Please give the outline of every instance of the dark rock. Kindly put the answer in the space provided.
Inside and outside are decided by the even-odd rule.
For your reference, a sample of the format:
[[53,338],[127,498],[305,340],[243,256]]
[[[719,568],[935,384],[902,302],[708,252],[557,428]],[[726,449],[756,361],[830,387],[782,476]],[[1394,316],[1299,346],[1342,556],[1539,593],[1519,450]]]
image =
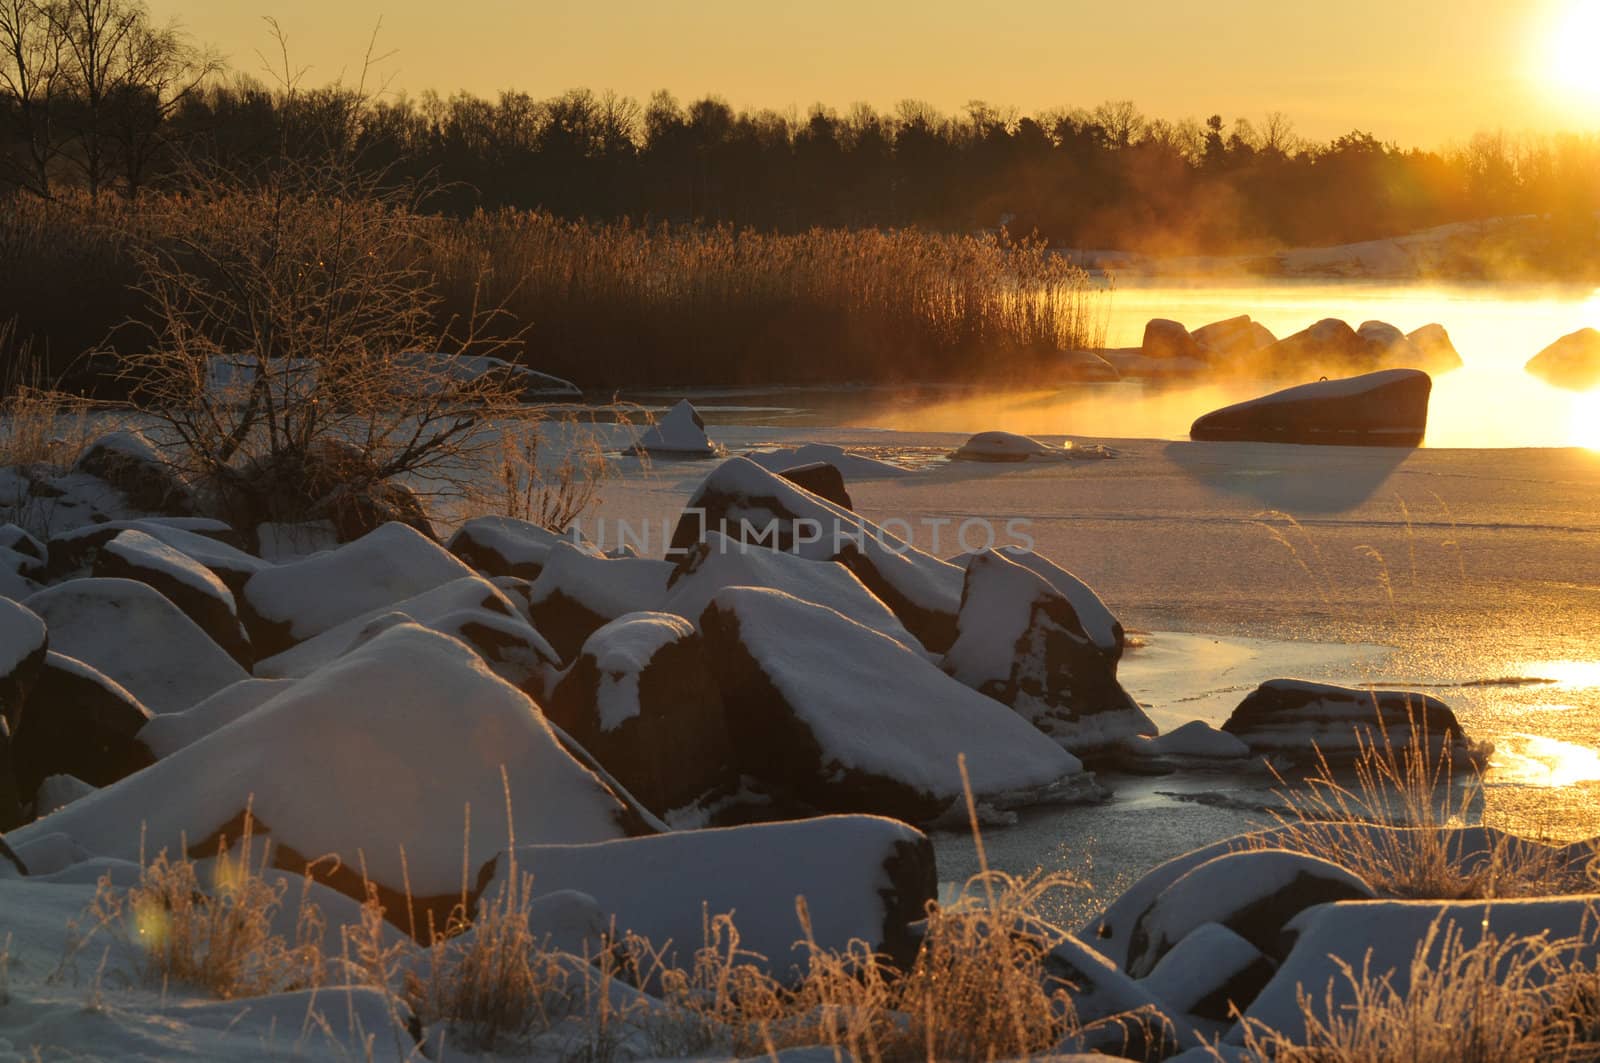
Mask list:
[[29,701],[28,712],[16,732],[13,747],[19,792],[32,795],[49,775],[72,775],[92,786],[106,786],[154,762],[154,758],[136,736],[152,716],[128,690],[83,662],[51,652],[39,682]]
[[1421,359],[1414,367],[1423,369],[1431,373],[1444,372],[1463,366],[1463,361],[1443,326],[1435,323],[1422,326],[1406,336]]
[[39,678],[45,663],[49,639],[46,621],[23,605],[7,597],[0,597],[0,718],[8,722],[14,730],[22,718],[30,692]]
[[1156,734],[1156,726],[1119,684],[1110,661],[1088,636],[1071,602],[1041,576],[991,549],[975,556],[968,562],[956,640],[942,661],[944,670],[970,687],[1010,707],[1061,746],[1080,756],[1120,745],[1127,737]]
[[659,610],[674,566],[668,561],[640,558],[607,558],[563,541],[552,546],[538,580],[534,580],[530,593],[530,608],[533,624],[565,662],[573,660],[591,635],[609,622],[628,613]]
[[1361,748],[1389,744],[1398,752],[1425,738],[1435,751],[1446,745],[1461,768],[1482,759],[1485,751],[1469,740],[1449,706],[1435,698],[1418,693],[1395,690],[1357,689],[1293,679],[1273,679],[1262,684],[1237,706],[1221,729],[1245,741],[1254,753],[1275,755],[1302,761],[1313,761],[1318,751],[1335,763],[1359,755]]
[[580,547],[586,545],[575,534],[554,532],[534,523],[504,516],[484,516],[465,521],[444,545],[446,549],[479,572],[492,577],[513,576],[529,581],[537,580],[552,546],[561,541]]
[[784,469],[778,474],[785,479],[843,509],[853,510],[853,502],[848,492],[842,472],[834,465],[824,462],[813,462]]
[[1600,332],[1592,328],[1584,328],[1560,338],[1542,350],[1525,364],[1527,372],[1555,386],[1576,391],[1588,391],[1600,383]]
[[1239,441],[1342,445],[1416,447],[1421,443],[1426,429],[1431,380],[1425,372],[1407,369],[1392,369],[1341,380],[1324,381],[1296,386],[1204,415],[1192,424],[1190,435],[1196,441]]
[[327,520],[335,530],[339,542],[347,543],[355,541],[388,523],[400,523],[416,530],[431,540],[439,541],[421,498],[409,486],[393,481],[378,481],[370,483],[341,486],[320,500],[310,512],[310,520]]
[[134,508],[152,513],[186,516],[194,512],[194,495],[183,479],[149,442],[135,430],[112,432],[90,444],[76,460],[74,471],[94,476],[120,491]]
[[1303,374],[1315,369],[1346,372],[1376,368],[1370,346],[1343,320],[1330,318],[1321,320],[1306,329],[1285,338],[1259,352],[1259,359],[1272,370],[1298,374]]
[[633,613],[606,624],[587,639],[579,655],[543,703],[547,716],[605,765],[630,793],[658,814],[686,806],[713,789],[736,782],[724,705],[701,639],[689,621],[668,613]]
[[1175,358],[1201,358],[1205,353],[1198,342],[1180,322],[1157,318],[1148,321],[1144,331],[1141,347],[1142,353],[1148,357],[1164,359]]
[[1194,929],[1166,954],[1141,984],[1173,1010],[1201,1019],[1219,1023],[1231,1022],[1234,1009],[1243,1012],[1276,972],[1276,965],[1257,948],[1233,931],[1217,923],[1206,923]]
[[254,664],[254,654],[238,616],[234,594],[212,571],[195,560],[142,531],[131,529],[118,534],[96,552],[92,570],[95,577],[129,579],[148,584],[181,609],[215,642],[247,670]]
[[0,525],[0,549],[6,549],[37,562],[41,566],[49,559],[46,545],[24,529],[15,524]]
[[1257,351],[1276,342],[1271,333],[1245,314],[1203,326],[1193,331],[1192,337],[1202,351],[1213,356],[1221,356],[1232,359],[1241,359],[1253,355]]

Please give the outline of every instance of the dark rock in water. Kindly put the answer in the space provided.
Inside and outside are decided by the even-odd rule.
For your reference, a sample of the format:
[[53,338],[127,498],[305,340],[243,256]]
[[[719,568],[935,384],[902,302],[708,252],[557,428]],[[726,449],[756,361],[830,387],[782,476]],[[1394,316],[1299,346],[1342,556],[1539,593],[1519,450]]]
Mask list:
[[1205,1020],[1221,1023],[1229,1022],[1234,1008],[1242,1012],[1273,976],[1277,966],[1257,948],[1238,934],[1219,923],[1206,923],[1194,929],[1166,954],[1140,983],[1173,1010]]
[[1431,380],[1422,370],[1392,369],[1339,380],[1327,380],[1296,386],[1203,415],[1191,426],[1191,438],[1198,441],[1238,441],[1336,445],[1418,447],[1425,435]]
[[1273,679],[1262,684],[1237,706],[1221,729],[1245,741],[1253,753],[1278,755],[1297,760],[1314,760],[1314,746],[1333,762],[1358,755],[1363,744],[1382,746],[1386,738],[1398,751],[1425,737],[1433,749],[1447,745],[1463,764],[1482,756],[1483,750],[1468,739],[1451,709],[1442,701],[1422,694],[1395,690],[1355,689],[1293,679]]
[[153,717],[128,690],[83,662],[51,652],[27,713],[15,735],[13,749],[19,791],[31,796],[50,775],[71,775],[93,786],[106,786],[154,762],[153,755],[137,738],[139,730]]
[[90,444],[76,460],[73,470],[96,477],[120,491],[134,508],[147,512],[183,516],[194,513],[194,497],[189,487],[173,468],[140,433],[130,430],[110,433]]
[[1271,369],[1293,373],[1304,373],[1314,368],[1333,370],[1368,369],[1374,366],[1371,348],[1346,321],[1330,318],[1321,320],[1304,330],[1281,340],[1260,352],[1260,358]]
[[1134,735],[1154,735],[1157,727],[1117,682],[1112,664],[1088,635],[1070,600],[1036,573],[990,549],[968,561],[957,638],[943,660],[944,670],[965,684],[1010,707],[1058,744],[1079,756],[1115,746]]
[[1527,372],[1555,386],[1576,391],[1586,391],[1600,384],[1600,332],[1593,328],[1584,328],[1562,337],[1541,351],[1525,364]]
[[1201,358],[1204,354],[1199,343],[1181,323],[1172,320],[1156,318],[1148,321],[1142,339],[1141,350],[1144,355],[1155,358]]
[[835,466],[824,461],[790,467],[781,471],[778,475],[812,493],[846,510],[853,510],[853,505],[842,472]]
[[1203,353],[1231,358],[1242,358],[1276,342],[1272,333],[1246,315],[1241,315],[1204,326],[1193,331],[1192,337]]
[[1445,372],[1462,366],[1463,362],[1444,327],[1435,322],[1414,330],[1406,336],[1421,359],[1414,367],[1433,372]]
[[9,598],[0,597],[0,716],[14,729],[21,720],[29,694],[39,678],[45,662],[49,642],[46,621],[31,610]]
[[1280,960],[1286,952],[1280,931],[1298,913],[1314,905],[1338,901],[1371,899],[1376,895],[1368,884],[1350,871],[1326,860],[1290,850],[1250,849],[1222,854],[1194,868],[1161,891],[1135,920],[1129,942],[1126,972],[1137,979],[1151,975],[1159,961],[1186,937],[1204,924],[1217,923],[1231,930],[1267,955]]
[[630,613],[600,628],[584,642],[582,651],[543,703],[547,716],[593,755],[646,807],[659,814],[688,805],[711,790],[737,782],[722,698],[699,634],[688,620],[670,613]]
[[512,576],[531,581],[538,579],[551,548],[557,543],[564,542],[577,546],[585,545],[575,534],[553,532],[537,524],[507,516],[482,516],[467,521],[446,541],[445,548],[478,571],[492,577]]
[[148,584],[181,609],[215,642],[247,670],[254,664],[254,654],[237,612],[237,605],[232,591],[209,569],[193,559],[142,531],[131,529],[120,533],[102,547],[94,557],[93,576],[128,579]]
[[668,561],[630,557],[608,558],[563,541],[552,548],[541,573],[530,589],[530,608],[533,624],[565,662],[574,660],[590,636],[611,621],[629,613],[659,609],[674,566]]

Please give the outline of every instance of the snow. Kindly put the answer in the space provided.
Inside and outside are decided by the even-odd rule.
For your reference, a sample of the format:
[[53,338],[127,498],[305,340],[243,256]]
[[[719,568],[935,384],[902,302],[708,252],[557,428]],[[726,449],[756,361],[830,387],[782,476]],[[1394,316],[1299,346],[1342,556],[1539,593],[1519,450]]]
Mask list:
[[38,816],[46,815],[94,792],[97,788],[71,775],[58,774],[46,777],[41,784],[35,796],[35,811]]
[[154,714],[178,712],[190,707],[224,687],[248,677],[246,672],[185,614],[150,586],[127,579],[77,579],[40,591],[24,602],[49,625],[52,650],[83,662],[120,684]]
[[393,604],[457,579],[474,576],[471,569],[414,529],[393,521],[334,551],[259,572],[246,583],[242,600],[261,620],[271,624],[286,624],[290,642],[304,641],[350,619]]
[[1131,751],[1142,755],[1197,758],[1202,759],[1230,759],[1250,756],[1250,747],[1235,736],[1215,728],[1203,720],[1193,720],[1156,737],[1132,736],[1126,744]]
[[680,400],[654,425],[641,434],[629,452],[656,455],[691,457],[711,457],[721,452],[721,448],[709,438],[701,415],[688,400]]
[[250,574],[271,566],[267,562],[216,538],[180,527],[168,522],[144,519],[131,521],[129,529],[143,533],[178,551],[214,572]]
[[1155,968],[1140,982],[1151,994],[1179,1012],[1190,1013],[1208,995],[1226,984],[1228,980],[1262,959],[1262,952],[1236,933],[1219,923],[1204,923],[1194,929],[1156,964]]
[[[250,354],[227,355],[215,355],[209,360],[207,388],[213,398],[242,404],[248,401],[250,389],[255,385],[259,375],[260,359]],[[318,363],[313,359],[274,358],[268,360],[269,386],[279,403],[309,401],[314,395],[317,385]]]
[[[948,807],[963,795],[958,758],[964,754],[976,798],[1005,805],[1065,787],[1081,797],[1084,783],[1082,763],[1006,707],[950,678],[922,656],[834,611],[777,591],[736,587],[718,593],[707,615],[722,614],[737,627],[737,639],[819,746],[825,771],[855,770],[893,779]],[[712,643],[713,656],[732,649]]]
[[1329,399],[1358,397],[1388,386],[1422,375],[1415,369],[1397,368],[1377,371],[1339,379],[1324,380],[1293,386],[1256,398],[1235,404],[1228,409],[1239,411],[1277,405],[1288,402],[1307,400],[1319,401]]
[[462,609],[481,609],[513,615],[515,608],[497,587],[477,575],[466,575],[397,602],[383,604],[342,622],[282,652],[257,663],[253,671],[257,677],[281,679],[302,677],[337,658],[359,642],[363,632],[376,621],[387,615],[397,614],[424,627]]
[[1039,575],[992,552],[977,556],[986,563],[975,569],[969,560],[958,626],[958,636],[943,660],[946,672],[976,690],[990,682],[1006,682],[1011,676],[1018,648],[1034,619],[1034,603],[1051,589]]
[[807,443],[796,446],[765,449],[748,452],[744,456],[761,467],[775,473],[799,466],[817,463],[831,464],[849,481],[868,479],[888,479],[915,475],[914,470],[880,460],[834,445],[818,443]]
[[[523,694],[494,676],[465,644],[414,625],[398,626],[283,691],[253,711],[154,764],[12,834],[17,842],[60,831],[96,855],[131,859],[202,842],[251,807],[261,833],[309,858],[332,853],[347,867],[365,868],[373,882],[398,892],[408,880],[416,898],[448,896],[461,888],[463,861],[473,870],[492,858],[513,834],[506,818],[509,805],[517,839],[548,843],[601,841],[625,836],[629,819],[619,798],[565,752],[537,709]],[[470,805],[471,834],[463,838],[464,815]],[[501,766],[509,779],[510,795],[502,790]]]
[[98,449],[108,451],[144,464],[166,467],[167,460],[141,433],[131,430],[118,430],[99,437],[90,442],[73,464],[80,464],[87,455]]
[[138,738],[157,759],[167,756],[243,716],[275,697],[294,681],[284,679],[248,678],[227,686],[187,710],[154,717],[139,730]]
[[48,633],[45,620],[29,608],[8,597],[0,597],[0,682],[9,678],[17,668],[30,659],[43,654],[48,644]]
[[199,593],[222,602],[230,612],[238,612],[234,595],[215,574],[196,559],[141,530],[131,529],[119,533],[101,549],[133,566],[154,570]]
[[[1393,989],[1403,994],[1409,985],[1411,961],[1424,941],[1433,933],[1431,952],[1436,966],[1444,939],[1459,933],[1461,947],[1472,948],[1488,934],[1498,939],[1543,937],[1547,942],[1579,938],[1583,944],[1567,953],[1571,960],[1593,966],[1600,951],[1600,941],[1594,933],[1594,906],[1592,896],[1551,899],[1441,902],[1433,901],[1381,901],[1319,905],[1299,914],[1285,929],[1299,936],[1276,974],[1245,1011],[1245,1020],[1264,1024],[1292,1039],[1306,1036],[1300,997],[1326,1022],[1329,1008],[1344,1010],[1355,1002],[1351,985],[1339,966],[1341,961],[1376,978],[1387,977]],[[1242,1029],[1237,1023],[1224,1039],[1237,1044],[1243,1041]]]
[[555,543],[566,542],[579,549],[593,549],[574,533],[556,533],[534,523],[506,516],[490,515],[469,519],[446,541],[445,548],[467,563],[489,572],[504,572],[534,579]]
[[[825,949],[842,949],[857,939],[879,947],[885,942],[886,896],[895,885],[884,865],[902,849],[926,846],[925,836],[903,823],[874,816],[844,815],[726,828],[689,831],[589,845],[519,847],[516,851],[518,873],[531,873],[537,894],[573,889],[593,898],[609,919],[615,917],[617,934],[632,930],[666,951],[667,958],[687,966],[704,942],[705,919],[732,912],[740,937],[739,948],[756,954],[750,962],[781,975],[806,963],[805,932],[796,915],[796,899],[805,897],[816,942]],[[509,861],[502,855],[486,897],[493,897],[508,879]],[[921,898],[907,897],[900,903],[919,918]]]
[[0,597],[15,600],[22,600],[39,590],[39,584],[21,574],[19,570],[26,566],[11,563],[22,556],[0,547]]
[[926,651],[893,612],[848,569],[833,561],[807,560],[785,551],[744,544],[714,531],[707,531],[702,543],[673,572],[662,608],[696,622],[713,599],[724,587],[749,586],[778,590],[834,610],[920,654]]
[[[1014,545],[996,547],[998,553],[1038,575],[1070,602],[1085,632],[1095,644],[1114,661],[1121,655],[1124,636],[1122,625],[1096,592],[1087,583],[1037,552]],[[950,563],[965,569],[976,554],[969,552],[950,559]]]
[[538,579],[533,582],[530,594],[536,616],[540,605],[560,594],[607,621],[629,612],[657,610],[665,595],[666,583],[673,569],[672,564],[664,560],[644,558],[609,558],[597,555],[586,545],[579,547],[564,541],[553,545]]
[[639,677],[654,655],[664,647],[695,634],[693,625],[681,617],[665,613],[640,612],[627,614],[603,626],[584,642],[584,652],[595,656],[599,674],[597,701],[599,726],[604,731],[612,731],[639,714]]
[[1062,450],[1029,437],[1002,431],[989,431],[974,435],[951,455],[953,459],[962,460],[1009,462],[1025,461],[1037,457],[1063,457]]

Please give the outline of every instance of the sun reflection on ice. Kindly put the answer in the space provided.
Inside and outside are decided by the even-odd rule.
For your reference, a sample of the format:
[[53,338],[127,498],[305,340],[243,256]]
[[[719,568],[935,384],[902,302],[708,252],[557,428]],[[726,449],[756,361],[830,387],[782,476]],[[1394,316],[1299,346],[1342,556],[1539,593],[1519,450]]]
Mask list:
[[1545,736],[1515,734],[1506,736],[1498,743],[1491,762],[1494,782],[1546,787],[1566,787],[1600,780],[1600,751],[1584,746]]

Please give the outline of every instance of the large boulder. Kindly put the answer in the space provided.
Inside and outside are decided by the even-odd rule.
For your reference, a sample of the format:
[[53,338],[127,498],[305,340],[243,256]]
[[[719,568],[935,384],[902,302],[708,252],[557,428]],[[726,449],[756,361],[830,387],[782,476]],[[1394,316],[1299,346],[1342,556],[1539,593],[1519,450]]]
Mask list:
[[1178,321],[1156,318],[1148,321],[1145,327],[1140,351],[1147,357],[1162,359],[1203,357],[1204,352],[1194,336]]
[[123,579],[92,578],[68,581],[38,592],[23,603],[49,625],[52,650],[85,663],[121,685],[153,713],[183,711],[226,686],[248,677],[248,673],[179,608],[146,583]]
[[530,589],[530,613],[535,627],[545,636],[563,661],[570,661],[579,653],[588,637],[611,621],[629,613],[660,609],[674,565],[668,561],[633,557],[609,558],[563,541],[552,546],[540,575]]
[[1191,931],[1157,963],[1140,984],[1178,1013],[1213,1022],[1228,1022],[1236,1008],[1242,1012],[1272,977],[1277,967],[1261,950],[1234,931],[1218,923],[1204,923]]
[[1443,325],[1432,323],[1414,330],[1405,336],[1421,360],[1413,367],[1424,369],[1432,373],[1445,372],[1461,367],[1464,363]]
[[1555,386],[1576,391],[1588,391],[1600,383],[1600,332],[1593,328],[1584,328],[1560,338],[1542,350],[1525,364],[1527,372]]
[[585,641],[581,653],[556,684],[545,703],[547,716],[594,756],[646,807],[660,814],[689,805],[706,793],[737,781],[721,695],[699,634],[688,620],[670,613],[630,613],[601,627]]
[[148,584],[181,609],[215,642],[247,669],[253,664],[253,652],[239,618],[234,594],[211,570],[186,554],[140,530],[130,529],[117,534],[96,553],[92,572],[95,577],[128,579]]
[[83,662],[52,652],[29,699],[28,710],[13,738],[13,756],[19,791],[31,795],[49,775],[71,775],[96,788],[115,782],[152,763],[153,758],[137,738],[140,729],[150,721],[152,715],[127,689]]
[[788,552],[746,545],[709,530],[703,541],[694,545],[680,558],[667,583],[667,593],[661,608],[695,622],[719,592],[728,587],[749,586],[778,590],[834,610],[918,653],[923,647],[894,614],[852,571],[839,562],[807,560]]
[[826,462],[815,462],[790,467],[779,470],[779,475],[800,487],[846,510],[853,510],[853,501],[848,492],[844,477],[836,465]]
[[1101,795],[1078,760],[1006,707],[950,678],[924,657],[830,609],[772,590],[736,587],[718,593],[699,622],[723,696],[739,769],[797,803],[827,811],[873,812],[920,823],[936,820],[960,803],[964,792],[959,760],[964,754],[975,800],[1001,809],[1052,800],[1072,800]]
[[1043,966],[1048,988],[1065,990],[1071,998],[1074,1013],[1083,1030],[1074,1037],[1075,1046],[1085,1051],[1106,1053],[1106,1059],[1165,1060],[1177,1050],[1202,1044],[1193,1026],[1168,1003],[1154,995],[1143,983],[1132,980],[1110,960],[1078,938],[1068,935],[1045,955]]
[[1318,750],[1331,761],[1352,758],[1365,746],[1382,748],[1387,742],[1399,751],[1425,739],[1435,752],[1449,746],[1454,762],[1464,766],[1482,758],[1484,751],[1467,737],[1450,707],[1440,700],[1423,694],[1396,690],[1357,689],[1295,679],[1272,679],[1263,683],[1236,707],[1221,730],[1242,740],[1255,753],[1297,760],[1314,759]]
[[656,423],[643,432],[626,453],[677,458],[709,458],[722,451],[708,436],[703,418],[688,400],[681,400]]
[[[1114,666],[1121,658],[1126,642],[1125,631],[1121,623],[1095,591],[1083,580],[1033,550],[1013,545],[996,547],[994,552],[1040,576],[1056,591],[1068,599],[1084,631]],[[950,563],[965,569],[982,552],[970,552],[950,558]]]
[[1273,371],[1301,374],[1313,370],[1338,372],[1371,368],[1375,365],[1371,348],[1348,323],[1340,319],[1329,318],[1320,320],[1302,331],[1280,340],[1259,352],[1259,358]]
[[74,471],[99,478],[122,493],[133,508],[147,512],[186,516],[194,511],[194,499],[191,490],[174,468],[142,434],[132,429],[110,433],[90,443],[74,462]]
[[1203,326],[1193,331],[1193,339],[1203,353],[1213,358],[1221,357],[1233,360],[1243,359],[1277,342],[1272,333],[1247,315],[1241,315]]
[[138,730],[138,740],[153,758],[165,757],[236,720],[271,700],[295,681],[286,679],[249,678],[224,688],[183,712],[154,716]]
[[473,571],[433,541],[404,524],[390,523],[336,550],[258,572],[246,584],[238,605],[258,655],[272,655],[372,610],[398,602],[457,579],[474,576]]
[[131,860],[160,853],[211,856],[225,838],[237,840],[248,812],[259,837],[271,837],[271,864],[292,872],[306,871],[348,896],[365,899],[365,880],[373,883],[392,921],[414,911],[418,927],[441,926],[454,906],[479,894],[484,878],[463,880],[463,868],[484,868],[511,838],[528,843],[588,843],[652,832],[621,798],[565,751],[538,709],[526,696],[493,675],[463,643],[413,625],[403,624],[291,686],[247,714],[138,772],[16,832],[18,844],[51,833],[65,834],[93,855]]
[[1296,386],[1206,414],[1194,422],[1190,434],[1193,440],[1414,447],[1420,445],[1426,430],[1431,380],[1425,372],[1408,369],[1391,369],[1340,380],[1327,380]]
[[532,582],[537,579],[552,548],[558,543],[565,542],[579,548],[588,547],[572,533],[556,533],[534,523],[505,516],[489,515],[468,520],[446,541],[446,549],[479,572],[492,577],[518,577]]
[[1208,923],[1217,923],[1233,931],[1263,953],[1280,960],[1288,949],[1280,937],[1283,928],[1296,914],[1316,904],[1375,897],[1372,887],[1355,874],[1330,861],[1288,850],[1248,849],[1222,854],[1194,868],[1159,892],[1133,923],[1125,971],[1137,979],[1150,975],[1162,958],[1191,933]]
[[56,579],[86,574],[98,551],[124,530],[141,530],[193,556],[191,551],[196,540],[210,541],[221,547],[237,547],[240,540],[236,531],[225,522],[201,517],[145,517],[99,521],[63,530],[51,536],[48,547],[48,578]]
[[[924,834],[904,824],[876,817],[852,815],[682,832],[584,846],[536,845],[515,850],[516,873],[532,872],[535,895],[571,890],[590,896],[615,922],[616,933],[634,932],[648,939],[671,965],[690,966],[705,941],[706,919],[733,913],[740,936],[741,958],[786,979],[805,974],[809,962],[808,937],[824,950],[842,951],[861,942],[908,970],[918,943],[909,926],[922,918],[937,886],[933,847]],[[513,861],[501,853],[486,897],[511,880]],[[810,924],[802,924],[795,908],[803,897]]]
[[1001,431],[987,431],[972,436],[959,448],[950,455],[953,460],[1005,463],[1018,463],[1036,459],[1059,459],[1065,457],[1065,452],[1060,448],[1023,435]]
[[48,559],[48,547],[31,533],[14,523],[0,524],[0,550],[7,550],[28,560],[35,565],[42,567]]
[[943,653],[953,640],[964,575],[961,569],[935,558],[882,527],[809,492],[746,459],[734,457],[720,464],[695,491],[676,527],[670,545],[674,553],[682,552],[714,531],[737,542],[785,551],[810,560],[839,560],[897,615],[906,628],[931,652]]
[[14,729],[20,721],[30,691],[39,678],[45,662],[49,640],[46,622],[34,612],[9,597],[0,597],[0,716]]
[[1116,680],[1113,664],[1088,636],[1070,600],[1039,575],[991,549],[972,558],[968,563],[957,637],[943,661],[944,670],[968,686],[1012,708],[1062,747],[1078,755],[1113,748],[1131,736],[1156,734],[1156,726]]

